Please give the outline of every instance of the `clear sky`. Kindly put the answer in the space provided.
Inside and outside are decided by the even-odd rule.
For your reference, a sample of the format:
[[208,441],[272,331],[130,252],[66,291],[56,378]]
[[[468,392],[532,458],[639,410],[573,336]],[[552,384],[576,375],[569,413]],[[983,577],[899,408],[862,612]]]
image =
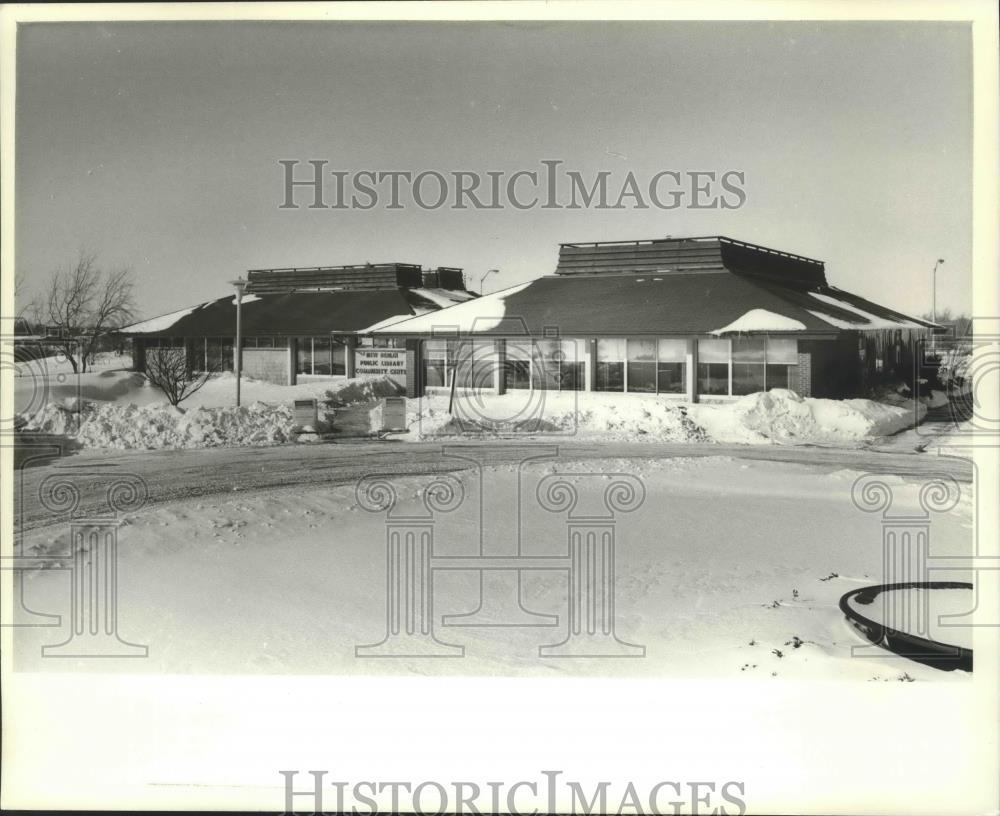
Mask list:
[[[249,268],[394,261],[463,267],[475,278],[496,266],[491,290],[553,272],[559,242],[721,234],[825,260],[829,282],[911,313],[929,310],[933,261],[946,259],[938,277],[938,306],[971,311],[971,39],[968,25],[931,23],[509,23],[243,23],[37,24],[21,27],[18,40],[16,222],[16,264],[34,289],[55,266],[70,264],[80,248],[93,249],[108,266],[132,265],[140,281],[140,311],[146,317],[226,294],[228,281]],[[282,210],[282,159],[324,159],[339,170],[537,170],[542,159],[561,159],[570,170],[650,176],[661,170],[742,170],[748,203],[736,210],[385,210]]]

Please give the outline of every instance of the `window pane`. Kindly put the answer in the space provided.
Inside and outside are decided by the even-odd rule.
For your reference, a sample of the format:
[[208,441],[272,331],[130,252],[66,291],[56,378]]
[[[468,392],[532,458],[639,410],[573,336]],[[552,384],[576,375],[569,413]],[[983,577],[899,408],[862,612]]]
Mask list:
[[649,393],[656,393],[656,368],[657,364],[654,362],[628,362],[628,391],[632,392]]
[[431,387],[444,387],[446,384],[446,377],[445,364],[443,360],[425,359],[424,367],[425,385]]
[[505,388],[510,389],[530,389],[530,376],[532,349],[532,342],[528,340],[507,340],[506,345],[506,361],[504,371]]
[[797,356],[797,339],[793,338],[768,338],[767,343],[767,359],[768,363],[782,363],[796,365],[798,361]]
[[628,358],[627,387],[629,392],[655,393],[656,389],[656,341],[651,339],[634,339],[627,339],[626,349]]
[[585,385],[585,371],[583,362],[564,362],[561,367],[560,386],[561,390],[583,390]]
[[333,341],[331,349],[331,373],[335,375],[342,375],[346,374],[346,354],[344,344],[338,341]]
[[738,362],[743,363],[758,363],[763,364],[765,360],[765,338],[749,338],[737,337],[732,340],[732,358],[734,363]]
[[332,375],[331,344],[331,339],[328,337],[313,337],[313,374],[327,376]]
[[699,386],[699,393],[709,395],[728,395],[728,363],[709,363],[699,362],[698,366]]
[[530,386],[530,363],[528,360],[518,359],[512,360],[508,359],[504,370],[505,386],[508,390],[513,389],[528,389]]
[[531,368],[533,388],[558,390],[560,379],[560,371],[563,354],[561,341],[550,339],[537,340]]
[[683,362],[686,358],[687,342],[682,339],[660,339],[658,342],[658,353],[660,362]]
[[471,388],[474,384],[474,346],[470,340],[456,340],[449,341],[449,357],[455,367],[456,387],[465,388]]
[[652,362],[656,360],[656,342],[651,339],[628,339],[627,344],[628,361],[641,362]]
[[221,341],[221,360],[222,370],[227,371],[234,371],[234,346],[235,344],[233,339],[223,338]]
[[296,357],[296,374],[312,374],[312,338],[306,337],[299,337]]
[[744,395],[764,391],[764,364],[739,363],[734,361],[732,372],[732,394],[737,395]]
[[596,391],[624,391],[624,364],[611,362],[598,362],[596,368]]
[[434,340],[428,340],[424,341],[424,355],[425,359],[445,360],[447,351],[447,341],[436,339]]
[[600,339],[597,343],[597,358],[598,362],[620,362],[625,360],[625,339],[616,338],[614,339]]
[[768,364],[767,369],[767,390],[774,388],[779,388],[793,390],[798,390],[798,365],[776,365]]
[[728,364],[729,360],[730,347],[730,343],[728,339],[698,339],[698,355],[699,363],[724,363]]
[[686,393],[685,374],[685,363],[681,362],[664,362],[662,361],[658,363],[658,373],[657,389],[659,393]]

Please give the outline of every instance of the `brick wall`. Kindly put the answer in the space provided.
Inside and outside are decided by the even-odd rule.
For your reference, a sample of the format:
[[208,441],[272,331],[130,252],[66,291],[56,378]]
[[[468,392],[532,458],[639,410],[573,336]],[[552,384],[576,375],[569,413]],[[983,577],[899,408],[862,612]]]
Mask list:
[[796,390],[799,395],[805,397],[811,396],[812,392],[812,359],[810,353],[805,353],[800,351],[798,354],[798,386]]
[[280,385],[286,385],[290,383],[289,370],[289,354],[287,349],[245,348],[243,352],[243,373],[250,377]]

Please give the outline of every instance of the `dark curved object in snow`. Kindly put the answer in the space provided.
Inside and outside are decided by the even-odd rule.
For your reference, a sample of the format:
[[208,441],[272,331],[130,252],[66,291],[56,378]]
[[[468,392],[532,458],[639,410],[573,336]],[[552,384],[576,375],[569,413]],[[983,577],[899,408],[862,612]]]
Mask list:
[[908,589],[973,589],[973,584],[966,582],[935,581],[931,582],[916,582],[876,585],[852,590],[841,597],[839,603],[840,609],[849,621],[871,642],[902,656],[932,667],[949,671],[957,669],[971,672],[973,668],[973,650],[932,640],[894,629],[869,619],[850,606],[851,599],[862,605],[870,605],[880,593]]

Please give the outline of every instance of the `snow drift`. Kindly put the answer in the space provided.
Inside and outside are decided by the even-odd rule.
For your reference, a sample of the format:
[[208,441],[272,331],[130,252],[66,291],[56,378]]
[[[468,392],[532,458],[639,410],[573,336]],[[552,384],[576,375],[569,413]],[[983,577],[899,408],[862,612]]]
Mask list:
[[906,407],[889,405],[865,399],[834,400],[802,397],[789,390],[776,389],[745,396],[734,402],[720,405],[702,404],[691,406],[690,415],[715,441],[757,444],[766,443],[824,442],[829,443],[859,442],[872,438],[891,435],[913,425],[923,417],[927,408],[918,402]]
[[473,396],[457,395],[453,414],[448,413],[447,397],[437,395],[408,401],[408,421],[411,439],[486,433],[547,434],[617,441],[674,442],[716,442],[754,444],[799,443],[856,444],[872,438],[890,435],[913,425],[927,412],[923,404],[894,406],[863,399],[839,400],[804,398],[791,391],[775,389],[724,403],[683,404],[657,395],[580,392],[514,392],[501,396],[480,394]]
[[61,404],[49,403],[26,421],[21,430],[72,437],[84,447],[111,449],[150,449],[269,445],[285,442],[292,438],[292,413],[287,405],[272,406],[257,402],[249,406],[222,408],[193,408],[185,412],[168,405],[123,405],[82,400],[68,400]]

